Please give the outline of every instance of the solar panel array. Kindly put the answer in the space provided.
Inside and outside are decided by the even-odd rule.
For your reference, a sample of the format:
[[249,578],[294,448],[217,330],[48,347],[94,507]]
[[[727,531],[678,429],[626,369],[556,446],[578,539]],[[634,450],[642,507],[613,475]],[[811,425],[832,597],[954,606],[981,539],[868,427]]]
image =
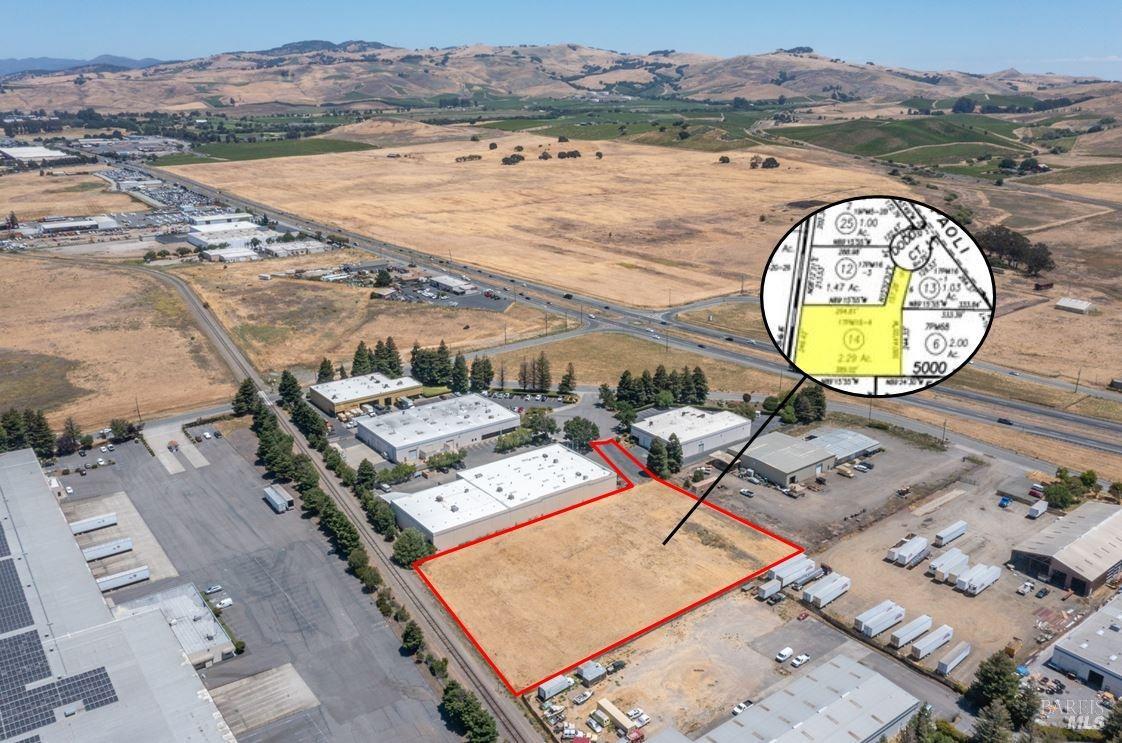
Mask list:
[[29,626],[33,623],[32,617],[14,561],[10,559],[0,560],[0,635]]
[[2,526],[0,526],[0,558],[7,557],[11,554],[7,539]]
[[37,630],[33,629],[27,632],[0,639],[0,697],[5,697],[11,692],[23,689],[26,685],[47,678],[52,674]]

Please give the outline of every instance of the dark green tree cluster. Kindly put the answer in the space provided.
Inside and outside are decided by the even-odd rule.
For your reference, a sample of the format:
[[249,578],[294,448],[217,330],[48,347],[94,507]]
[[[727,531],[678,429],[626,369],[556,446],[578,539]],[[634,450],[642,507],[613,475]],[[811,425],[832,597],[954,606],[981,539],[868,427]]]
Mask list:
[[1013,729],[1019,730],[1030,724],[1040,709],[1040,698],[1031,687],[1021,687],[1015,664],[1012,658],[1003,651],[995,653],[981,663],[973,681],[966,694],[967,699],[985,714],[990,713],[996,718],[1001,718],[1002,714],[1010,721]]
[[1034,243],[1022,234],[1001,225],[986,227],[976,234],[977,243],[985,253],[998,258],[1006,264],[1021,268],[1030,275],[1037,275],[1043,272],[1053,270],[1055,266],[1049,247],[1043,243]]
[[790,404],[796,420],[800,423],[807,423],[824,420],[827,412],[827,405],[826,398],[823,388],[817,384],[811,383],[798,391]]
[[639,377],[634,377],[628,369],[622,373],[616,388],[614,397],[616,405],[626,403],[635,408],[639,408],[661,402],[681,405],[704,404],[709,394],[709,385],[705,373],[699,366],[695,366],[691,372],[688,367],[668,372],[663,365],[659,365],[653,374],[648,370],[644,370]]
[[520,364],[518,378],[519,389],[530,391],[544,392],[550,390],[552,386],[552,377],[550,361],[543,351],[536,357],[529,360],[523,359]]
[[463,450],[451,450],[436,453],[428,456],[425,461],[429,468],[443,471],[460,466],[463,462],[466,454]]
[[233,412],[235,416],[244,416],[253,413],[260,401],[257,388],[251,379],[247,377],[241,383],[232,401]]
[[470,374],[468,365],[465,357],[462,353],[458,353],[454,360],[448,386],[454,392],[462,394],[467,393],[470,388]]
[[495,374],[492,362],[490,358],[486,356],[478,356],[472,361],[469,375],[470,381],[470,391],[475,392],[481,392],[489,389],[494,378]]
[[1082,501],[1090,492],[1096,492],[1100,489],[1097,473],[1093,470],[1087,470],[1078,474],[1071,472],[1065,468],[1061,467],[1056,470],[1056,480],[1044,486],[1044,495],[1050,506],[1062,509],[1070,508]]
[[254,410],[251,429],[258,437],[257,458],[277,480],[288,481],[295,478],[295,458],[292,451],[293,438],[281,431],[275,414],[262,404]]
[[330,361],[325,356],[321,361],[318,371],[317,370],[316,384],[321,384],[335,380],[335,369]]
[[908,723],[900,735],[899,743],[959,743],[962,739],[961,733],[957,735],[953,732],[945,732],[934,719],[928,707],[924,705]]
[[403,375],[403,368],[400,353],[392,336],[376,342],[374,349],[370,350],[363,340],[359,342],[353,356],[350,374],[354,376],[369,374],[377,372],[391,378],[396,378]]
[[58,454],[63,456],[71,454],[77,451],[81,446],[82,435],[79,427],[73,417],[69,417],[64,421],[63,429],[57,438],[55,444]]
[[498,733],[495,720],[486,710],[472,691],[463,688],[456,680],[451,680],[445,685],[440,706],[440,711],[458,731],[462,732],[471,743],[492,743],[498,740]]
[[293,423],[304,436],[310,445],[318,451],[323,452],[327,450],[328,443],[327,438],[328,431],[326,422],[303,397],[297,397],[289,406],[290,416]]
[[282,372],[278,387],[278,393],[281,399],[282,406],[290,407],[303,396],[302,388],[294,375],[286,369]]
[[411,527],[403,530],[394,542],[393,557],[394,562],[403,567],[409,568],[418,560],[428,556],[435,552],[434,548],[417,529]]
[[109,440],[116,443],[132,440],[140,434],[141,426],[131,421],[119,418],[110,419],[109,426],[110,431]]
[[652,443],[649,449],[646,464],[647,469],[659,478],[666,478],[670,473],[669,460],[666,445],[659,439],[655,439]]
[[572,394],[576,386],[576,378],[575,367],[571,361],[567,366],[564,374],[558,385],[558,392],[563,395],[567,395]]
[[410,362],[411,376],[427,386],[450,386],[453,368],[453,360],[443,338],[436,349],[426,349],[415,343],[411,352]]
[[559,430],[550,408],[538,407],[526,409],[521,418],[521,427],[526,429],[530,432],[533,442],[541,442],[548,439]]
[[575,450],[583,452],[590,450],[590,442],[600,437],[600,431],[594,422],[579,416],[566,421],[562,428],[566,439]]
[[680,471],[683,463],[684,453],[679,439],[676,434],[672,433],[668,439],[666,448],[667,468],[670,473],[676,473]]
[[55,453],[56,438],[48,423],[42,410],[25,409],[21,411],[11,408],[0,416],[0,452],[13,451],[30,447],[40,460],[50,460]]

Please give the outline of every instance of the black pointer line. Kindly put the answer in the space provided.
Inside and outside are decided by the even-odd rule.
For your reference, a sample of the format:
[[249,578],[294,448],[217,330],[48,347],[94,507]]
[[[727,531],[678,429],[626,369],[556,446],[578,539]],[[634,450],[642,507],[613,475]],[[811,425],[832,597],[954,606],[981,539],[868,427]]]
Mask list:
[[731,462],[710,485],[701,497],[696,501],[663,541],[663,547],[667,544],[698,508],[725,476],[741,458],[752,443],[762,433],[781,410],[785,408],[792,397],[806,379],[804,375],[795,384],[761,426],[750,437]]

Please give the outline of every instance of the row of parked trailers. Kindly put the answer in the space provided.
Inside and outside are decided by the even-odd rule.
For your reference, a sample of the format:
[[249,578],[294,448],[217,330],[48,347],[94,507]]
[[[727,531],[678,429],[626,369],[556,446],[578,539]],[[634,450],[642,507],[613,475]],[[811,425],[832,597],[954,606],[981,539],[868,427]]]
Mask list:
[[[891,635],[889,643],[891,647],[900,648],[911,643],[910,657],[915,660],[921,660],[950,641],[953,636],[953,628],[945,624],[929,632],[933,622],[930,616],[924,614],[901,627]],[[870,639],[874,638],[902,622],[906,614],[904,607],[890,600],[885,600],[857,616],[854,621],[854,628]]]

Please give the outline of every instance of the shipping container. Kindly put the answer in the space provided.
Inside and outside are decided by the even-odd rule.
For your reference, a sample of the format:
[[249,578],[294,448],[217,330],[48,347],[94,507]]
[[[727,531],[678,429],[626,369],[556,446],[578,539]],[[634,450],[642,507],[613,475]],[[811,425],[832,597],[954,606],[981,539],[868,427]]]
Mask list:
[[891,635],[889,645],[894,648],[898,648],[910,643],[932,627],[932,618],[928,615],[923,615],[912,620],[898,629]]
[[975,578],[983,573],[990,566],[980,563],[973,566],[961,574],[959,576],[955,582],[955,589],[961,591],[965,591],[969,585]]
[[133,550],[133,543],[131,538],[126,537],[107,542],[90,546],[82,550],[84,558],[88,562],[127,552]]
[[1048,502],[1044,499],[1039,500],[1031,506],[1027,514],[1027,518],[1034,519],[1038,518],[1048,510]]
[[812,601],[813,597],[826,590],[843,577],[836,573],[832,573],[816,582],[812,585],[806,588],[803,593],[803,600],[808,603]]
[[1003,569],[999,566],[987,566],[987,568],[972,579],[964,592],[968,595],[975,596],[996,582],[1000,577]]
[[926,574],[935,575],[942,569],[951,564],[965,554],[957,547],[947,551],[930,561]]
[[69,523],[72,534],[77,535],[82,534],[118,524],[116,513],[108,513],[74,522]]
[[757,588],[757,599],[767,599],[778,593],[782,589],[782,584],[778,579],[773,579],[761,585]]
[[572,688],[575,684],[574,680],[570,677],[562,675],[548,680],[541,684],[537,690],[537,696],[540,701],[545,701]]
[[789,586],[797,590],[801,589],[808,584],[816,581],[825,575],[825,569],[818,567],[808,574],[792,581]]
[[921,551],[913,556],[912,558],[901,564],[905,569],[910,569],[917,565],[918,565],[925,561],[931,556],[932,549],[929,545]]
[[278,514],[284,513],[294,506],[293,498],[277,486],[269,486],[264,488],[264,499],[273,510]]
[[866,622],[896,605],[892,600],[885,600],[881,602],[855,617],[854,626],[856,630],[863,631]]
[[953,628],[944,624],[914,643],[911,650],[911,657],[916,660],[921,660],[951,640],[953,636]]
[[896,558],[894,562],[899,565],[905,565],[909,563],[918,555],[922,553],[927,549],[929,544],[927,539],[921,536],[917,536],[910,539],[897,550]]
[[971,569],[968,555],[963,554],[961,557],[957,558],[949,564],[945,565],[936,572],[936,580],[946,582],[952,585],[956,584],[959,577]]
[[797,584],[804,579],[808,578],[820,570],[814,561],[809,560],[801,565],[800,569],[788,573],[777,578],[784,587]]
[[935,537],[934,546],[941,547],[960,537],[965,534],[968,526],[967,522],[960,520],[938,532]]
[[863,632],[868,638],[873,638],[899,623],[903,620],[906,614],[904,607],[895,604],[892,608],[868,621],[865,625]]
[[949,651],[939,662],[937,668],[938,673],[945,676],[955,669],[972,651],[972,647],[970,643],[962,641]]
[[98,588],[103,592],[144,581],[150,579],[150,571],[147,565],[125,571],[102,577],[97,579]]
[[851,583],[850,577],[842,576],[838,576],[839,579],[832,582],[825,588],[815,593],[812,597],[810,602],[813,607],[822,608],[838,598],[849,590]]
[[793,557],[770,569],[764,577],[769,580],[787,575],[803,569],[807,563],[814,563],[809,558],[802,554]]

